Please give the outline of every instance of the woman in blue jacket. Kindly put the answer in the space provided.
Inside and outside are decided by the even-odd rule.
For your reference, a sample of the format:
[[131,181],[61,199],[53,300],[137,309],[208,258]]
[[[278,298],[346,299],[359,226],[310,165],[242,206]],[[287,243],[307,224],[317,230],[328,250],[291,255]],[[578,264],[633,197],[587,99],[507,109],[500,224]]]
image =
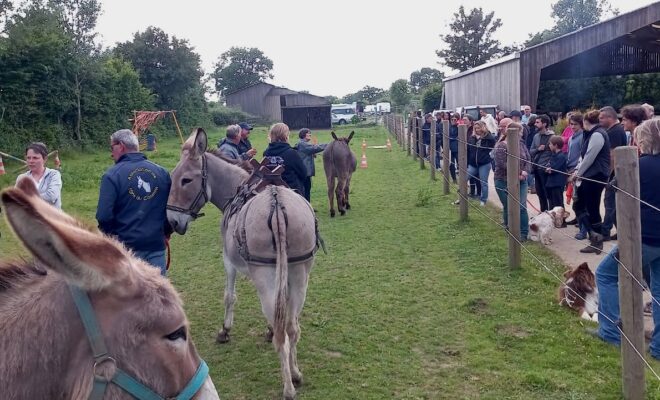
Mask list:
[[491,158],[490,153],[494,148],[496,141],[494,136],[487,129],[485,122],[480,120],[473,123],[473,134],[468,140],[468,167],[467,171],[469,176],[478,178],[481,188],[480,203],[483,207],[488,199],[488,180],[491,169]]

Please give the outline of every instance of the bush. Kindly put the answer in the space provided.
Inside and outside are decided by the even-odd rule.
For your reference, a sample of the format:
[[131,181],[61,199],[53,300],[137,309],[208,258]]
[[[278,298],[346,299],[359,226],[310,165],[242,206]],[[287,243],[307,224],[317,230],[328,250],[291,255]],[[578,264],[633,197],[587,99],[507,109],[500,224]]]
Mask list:
[[239,123],[240,122],[255,119],[248,114],[240,110],[230,108],[222,106],[216,106],[210,109],[213,122],[216,126],[225,126]]

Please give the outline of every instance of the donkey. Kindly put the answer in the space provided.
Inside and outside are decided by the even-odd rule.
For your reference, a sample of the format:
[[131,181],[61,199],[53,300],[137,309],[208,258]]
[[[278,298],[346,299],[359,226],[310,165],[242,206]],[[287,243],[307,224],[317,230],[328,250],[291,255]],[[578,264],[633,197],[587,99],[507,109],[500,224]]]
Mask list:
[[[351,208],[349,203],[350,181],[353,173],[356,169],[357,161],[355,154],[351,151],[349,144],[355,132],[353,130],[348,137],[338,138],[333,130],[331,134],[334,140],[326,148],[323,153],[323,162],[327,183],[328,196],[330,209],[330,216],[335,218],[333,191],[337,199],[337,207],[341,215],[345,215],[346,210]],[[335,187],[335,178],[337,182]]]
[[0,262],[0,386],[3,399],[96,399],[173,398],[220,399],[208,374],[208,368],[198,355],[190,337],[189,326],[179,296],[168,280],[160,276],[159,270],[136,258],[117,241],[87,228],[70,216],[41,200],[31,179],[22,179],[16,187],[3,190],[1,197],[7,220],[18,237],[34,257],[34,261]]
[[172,172],[172,185],[168,201],[168,220],[177,233],[184,234],[192,220],[200,216],[199,211],[206,202],[211,202],[223,212],[221,230],[223,245],[223,258],[226,275],[224,296],[225,312],[223,324],[217,335],[217,342],[226,344],[230,339],[230,333],[233,323],[233,310],[236,299],[235,282],[237,271],[249,277],[256,287],[264,314],[273,332],[272,340],[280,359],[284,398],[293,400],[296,392],[294,386],[302,383],[303,377],[297,365],[297,343],[300,337],[299,317],[305,300],[309,276],[315,257],[317,239],[316,222],[313,210],[308,202],[300,195],[286,187],[269,185],[260,193],[246,183],[249,177],[249,172],[215,152],[206,152],[208,140],[204,130],[197,127],[183,145],[180,160]]

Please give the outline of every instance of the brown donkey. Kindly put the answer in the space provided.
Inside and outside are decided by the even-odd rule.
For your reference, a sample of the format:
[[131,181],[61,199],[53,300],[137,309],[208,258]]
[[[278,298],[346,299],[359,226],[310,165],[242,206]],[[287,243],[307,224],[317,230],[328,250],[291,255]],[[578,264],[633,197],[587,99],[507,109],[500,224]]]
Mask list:
[[180,161],[172,172],[172,185],[168,202],[168,219],[176,233],[184,234],[206,202],[211,202],[223,212],[221,230],[223,246],[223,257],[226,279],[224,296],[225,312],[224,321],[216,339],[221,343],[229,342],[230,331],[233,325],[233,310],[236,299],[235,282],[237,272],[248,276],[257,289],[263,313],[273,330],[273,344],[279,354],[284,398],[294,399],[296,391],[294,386],[302,383],[303,376],[298,367],[297,358],[297,343],[300,337],[299,317],[304,305],[310,271],[314,262],[317,241],[315,216],[309,203],[300,195],[286,187],[268,185],[261,191],[247,182],[249,177],[248,172],[221,156],[206,151],[208,142],[204,129],[198,128],[190,136],[182,148]]
[[[347,209],[350,209],[349,197],[351,177],[357,166],[357,160],[355,155],[350,149],[349,144],[355,132],[353,130],[348,137],[344,137],[338,138],[334,131],[331,134],[334,140],[327,146],[323,153],[323,162],[327,183],[328,196],[330,209],[330,216],[335,217],[333,193],[337,196],[337,207],[341,215],[344,215]],[[337,182],[335,187],[335,178]]]
[[[158,269],[138,260],[118,242],[88,229],[71,217],[41,200],[31,179],[22,179],[15,188],[4,190],[1,197],[7,219],[18,237],[35,258],[33,262],[0,262],[0,396],[4,399],[85,399],[89,398],[120,399],[142,398],[135,390],[146,392],[157,398],[172,398],[180,394],[182,398],[219,399],[210,378],[198,372],[207,366],[199,357],[190,337],[189,326],[179,296],[168,280],[160,276]],[[132,377],[134,381],[129,389],[115,380],[121,373],[123,378]],[[108,382],[104,390],[93,396],[92,391],[97,389],[100,381]],[[77,305],[80,300],[90,306],[86,311],[78,311]],[[83,326],[83,315],[87,324],[91,321],[93,335],[88,339],[89,326]]]

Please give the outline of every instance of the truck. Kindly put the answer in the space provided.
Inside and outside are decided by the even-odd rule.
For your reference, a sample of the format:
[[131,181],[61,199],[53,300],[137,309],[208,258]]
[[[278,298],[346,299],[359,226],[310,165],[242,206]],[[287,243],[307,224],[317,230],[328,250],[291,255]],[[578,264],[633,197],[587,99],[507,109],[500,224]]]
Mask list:
[[386,113],[390,113],[391,111],[391,106],[389,102],[379,102],[381,103],[376,103],[376,112],[380,114]]

